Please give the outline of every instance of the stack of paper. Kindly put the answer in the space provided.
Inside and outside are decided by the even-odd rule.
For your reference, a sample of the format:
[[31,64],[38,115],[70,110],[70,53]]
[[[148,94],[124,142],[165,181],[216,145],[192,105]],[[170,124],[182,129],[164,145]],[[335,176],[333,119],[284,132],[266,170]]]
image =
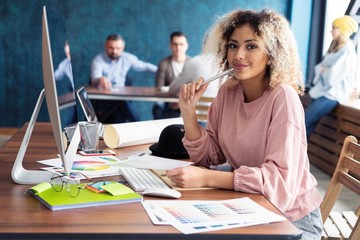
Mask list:
[[188,234],[225,229],[247,226],[263,224],[285,220],[285,218],[270,211],[261,206],[249,198],[239,198],[237,199],[219,201],[193,201],[179,200],[175,201],[161,200],[147,200],[142,202],[144,208],[155,225],[159,225],[170,224],[183,233]]

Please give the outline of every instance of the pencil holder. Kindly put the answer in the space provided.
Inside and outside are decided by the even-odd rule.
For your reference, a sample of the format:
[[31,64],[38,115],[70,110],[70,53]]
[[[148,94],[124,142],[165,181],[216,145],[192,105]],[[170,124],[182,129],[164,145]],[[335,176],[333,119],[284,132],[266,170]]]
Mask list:
[[75,130],[76,126],[76,124],[79,124],[80,130],[80,139],[79,149],[82,150],[96,150],[98,146],[99,137],[101,128],[101,123],[97,122],[79,122],[65,127],[65,133],[69,141],[71,140]]

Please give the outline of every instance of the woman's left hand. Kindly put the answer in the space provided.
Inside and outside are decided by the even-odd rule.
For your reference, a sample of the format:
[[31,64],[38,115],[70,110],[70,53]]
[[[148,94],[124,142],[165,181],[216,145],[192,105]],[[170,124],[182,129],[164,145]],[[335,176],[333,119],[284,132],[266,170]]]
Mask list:
[[170,170],[166,171],[166,174],[168,178],[178,186],[182,187],[183,188],[195,188],[202,187],[206,186],[205,175],[207,169],[205,169],[193,166],[190,166],[186,167],[177,168]]

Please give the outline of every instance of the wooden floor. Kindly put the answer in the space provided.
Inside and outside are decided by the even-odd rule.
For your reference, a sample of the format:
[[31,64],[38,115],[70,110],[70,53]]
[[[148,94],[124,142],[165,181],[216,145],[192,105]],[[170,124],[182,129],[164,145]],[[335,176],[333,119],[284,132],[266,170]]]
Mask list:
[[[344,188],[342,193],[333,210],[336,211],[353,210],[353,211],[357,209],[358,207],[360,196],[357,194],[345,188]],[[311,171],[313,175],[314,175],[318,182],[318,190],[322,196],[324,196],[331,178],[331,177],[320,170],[314,166],[311,166]],[[15,133],[16,129],[0,129],[0,148],[2,145],[6,143],[13,133]]]

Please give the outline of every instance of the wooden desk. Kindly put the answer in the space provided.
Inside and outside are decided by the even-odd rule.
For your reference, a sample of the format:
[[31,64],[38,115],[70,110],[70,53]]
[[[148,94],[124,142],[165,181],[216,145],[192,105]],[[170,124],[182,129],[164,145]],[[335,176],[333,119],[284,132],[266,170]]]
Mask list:
[[76,101],[75,94],[74,92],[70,92],[59,96],[58,100],[59,102],[59,108],[60,110],[65,109],[69,107],[76,106]]
[[122,100],[145,101],[153,101],[174,102],[178,102],[178,97],[170,94],[167,92],[162,91],[158,88],[154,87],[132,87],[128,86],[114,89],[110,90],[106,90],[100,89],[96,87],[90,86],[86,86],[86,90],[90,99],[105,100]]
[[[0,220],[0,239],[55,239],[174,239],[292,239],[299,239],[302,233],[288,220],[280,222],[262,225],[224,230],[200,234],[184,235],[171,226],[154,226],[140,203],[134,203],[56,211],[50,211],[34,197],[23,194],[30,187],[26,185],[18,185],[11,180],[11,170],[26,127],[22,127],[0,151],[0,199],[1,203]],[[38,160],[56,157],[56,149],[49,123],[37,123],[30,141],[24,161],[24,167],[30,169],[38,169],[41,165],[34,161]],[[266,208],[276,213],[281,214],[264,196],[224,190],[189,190],[182,192],[182,200],[216,200],[249,197]],[[148,145],[124,148],[116,150],[118,155],[125,156],[148,147]],[[144,199],[156,199],[150,197]],[[121,178],[117,176],[113,178]]]

